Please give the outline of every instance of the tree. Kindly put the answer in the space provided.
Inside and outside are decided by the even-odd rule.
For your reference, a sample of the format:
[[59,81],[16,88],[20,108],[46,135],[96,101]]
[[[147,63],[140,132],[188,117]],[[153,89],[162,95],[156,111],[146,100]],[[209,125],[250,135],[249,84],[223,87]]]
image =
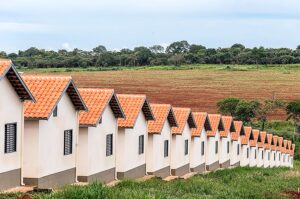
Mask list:
[[93,52],[97,54],[101,54],[107,52],[107,50],[105,46],[101,45],[98,46],[94,48],[93,47]]
[[155,45],[149,48],[152,53],[156,54],[160,53],[164,53],[164,47],[160,45]]
[[192,44],[190,47],[189,52],[193,54],[197,54],[197,53],[202,51],[206,49],[206,47],[201,45]]
[[274,113],[277,109],[282,108],[284,108],[286,104],[282,100],[276,99],[272,99],[274,100],[265,100],[264,103],[259,105],[257,112],[257,119],[262,122],[261,130],[264,131],[265,125],[266,121],[267,123],[268,116],[272,113]]
[[235,119],[243,121],[244,123],[248,123],[252,121],[252,119],[256,117],[257,110],[260,105],[261,104],[257,101],[251,101],[241,100],[236,107],[235,115]]
[[178,53],[185,53],[189,51],[190,47],[189,43],[186,41],[177,41],[179,42],[175,42],[169,45],[166,50],[167,53],[175,54]]
[[172,56],[171,56],[168,61],[172,64],[176,66],[178,66],[182,64],[184,60],[184,56],[181,54],[176,54]]
[[222,100],[217,103],[218,111],[219,113],[227,115],[227,114],[233,116],[231,117],[235,117],[236,108],[238,104],[241,100],[238,98],[226,98]]
[[296,100],[296,101],[289,102],[286,108],[286,112],[288,116],[287,119],[288,120],[293,120],[294,124],[294,137],[295,137],[297,125],[298,122],[300,122],[300,100]]

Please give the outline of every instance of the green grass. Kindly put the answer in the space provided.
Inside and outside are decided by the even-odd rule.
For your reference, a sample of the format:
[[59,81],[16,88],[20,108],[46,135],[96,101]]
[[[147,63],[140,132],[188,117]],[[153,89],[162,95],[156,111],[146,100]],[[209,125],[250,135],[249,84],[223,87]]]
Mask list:
[[104,67],[92,67],[70,68],[30,68],[18,67],[20,71],[25,72],[27,71],[44,73],[49,72],[75,72],[96,71],[101,71],[124,70],[216,70],[237,71],[241,71],[264,70],[278,70],[282,71],[287,74],[293,71],[300,71],[300,64],[276,65],[230,65],[222,64],[218,65],[214,64],[195,64],[193,65],[188,65],[174,66],[170,65],[164,66],[126,66],[122,67],[118,66]]
[[[297,190],[300,186],[300,162],[295,160],[295,169],[281,168],[264,169],[260,168],[248,168],[250,167],[221,170],[204,175],[198,175],[186,180],[177,180],[170,182],[166,182],[159,179],[151,179],[145,182],[125,181],[122,182],[116,186],[111,188],[95,183],[88,186],[67,186],[60,191],[58,191],[48,194],[38,193],[32,194],[33,198],[40,199],[98,199],[102,198],[115,199],[148,198],[170,199],[181,198],[268,198],[283,198],[287,197],[284,193]],[[8,198],[12,198],[17,195],[12,196],[4,195]],[[0,198],[4,198],[0,194]]]

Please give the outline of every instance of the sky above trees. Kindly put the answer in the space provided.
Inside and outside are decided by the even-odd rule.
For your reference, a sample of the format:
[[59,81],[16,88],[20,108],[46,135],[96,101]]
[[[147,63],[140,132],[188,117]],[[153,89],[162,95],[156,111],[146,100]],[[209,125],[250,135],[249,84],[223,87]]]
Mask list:
[[111,0],[107,1],[101,0],[53,0],[49,1],[31,0],[11,0],[9,1],[1,1],[0,12],[0,51],[13,52],[33,46],[50,50],[66,49],[71,51],[74,47],[86,50],[90,50],[95,46],[100,44],[105,45],[108,49],[117,50],[124,48],[132,48],[138,46],[151,46],[155,44],[166,46],[174,41],[186,40],[192,43],[198,43],[212,48],[221,47],[228,47],[235,43],[242,43],[249,47],[259,46],[272,47],[284,47],[295,48],[300,42],[300,1],[296,0],[204,0]]

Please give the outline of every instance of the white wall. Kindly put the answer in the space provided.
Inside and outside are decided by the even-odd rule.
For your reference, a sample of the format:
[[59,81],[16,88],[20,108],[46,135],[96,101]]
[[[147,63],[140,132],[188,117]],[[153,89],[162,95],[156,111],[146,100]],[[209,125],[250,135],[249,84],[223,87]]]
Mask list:
[[[78,152],[77,167],[79,176],[89,176],[115,167],[116,151],[115,149],[116,145],[117,121],[117,120],[114,116],[113,112],[108,105],[104,110],[102,117],[102,123],[97,125],[97,127],[90,127],[80,128],[78,144]],[[113,154],[110,156],[106,156],[106,136],[109,134],[113,134]]]
[[265,155],[264,153],[264,149],[262,148],[258,148],[258,152],[257,156],[258,154],[257,159],[257,167],[263,167],[264,163],[264,157],[263,159],[262,154]]
[[[248,166],[250,162],[250,149],[249,144],[245,145],[242,145],[241,158],[241,164],[239,165],[244,166]],[[247,151],[248,153],[248,158],[247,155]]]
[[[146,161],[147,165],[146,166],[147,172],[154,172],[156,171],[164,168],[170,166],[171,154],[171,152],[170,154],[172,144],[171,141],[172,141],[171,136],[171,128],[167,120],[164,123],[162,130],[160,134],[148,134],[148,147],[146,157]],[[169,140],[168,157],[164,157],[164,142],[165,140]]]
[[[220,140],[221,141],[220,145],[219,160],[220,158],[219,162],[222,163],[226,162],[226,161],[230,160],[231,143],[230,132],[228,133],[228,137],[221,137]],[[227,148],[228,142],[229,144],[229,152],[228,154]]]
[[[240,138],[239,136],[238,140],[235,140],[231,142],[230,160],[230,164],[233,165],[237,163],[238,162],[240,162],[240,157],[242,152],[241,149],[241,145]],[[239,155],[236,153],[238,152],[237,149],[239,145]]]
[[276,151],[272,150],[271,153],[270,166],[271,168],[276,166]]
[[[147,142],[148,138],[147,127],[147,122],[142,112],[143,111],[140,111],[134,127],[132,128],[119,128],[118,130],[117,141],[117,163],[116,168],[118,172],[125,172],[129,170],[133,169],[139,166],[146,164]],[[138,149],[139,137],[140,135],[144,135],[144,153],[142,154],[138,154]]]
[[255,147],[250,147],[250,155],[249,166],[252,167],[257,166],[258,152],[258,148],[257,146]]
[[[31,143],[26,143],[27,147],[30,147],[30,150],[24,150],[24,156],[32,155],[35,150],[38,155],[36,158],[38,159],[38,165],[39,169],[34,172],[24,169],[24,177],[39,178],[52,174],[70,169],[75,168],[76,164],[76,146],[78,131],[78,114],[75,109],[68,95],[65,93],[58,104],[58,116],[56,117],[51,116],[48,120],[40,120],[38,127],[38,133],[36,133],[36,125],[32,125],[32,121],[25,121],[25,140],[29,140],[26,136],[31,135],[29,136],[35,135],[39,138],[31,138],[33,142],[33,140],[38,140],[38,145],[27,146]],[[64,155],[64,130],[70,130],[71,128],[73,131],[73,149],[72,154],[68,155]],[[24,159],[24,165],[28,164]]]
[[[191,131],[189,127],[187,121],[184,128],[184,129],[181,135],[172,135],[172,139],[171,156],[171,169],[176,169],[181,167],[185,165],[190,163],[190,156],[191,136]],[[188,153],[186,156],[184,152],[185,147],[185,140],[188,140]]]
[[[23,113],[23,105],[14,89],[6,77],[4,77],[0,82],[0,121],[0,173],[1,173],[21,168],[21,139],[22,133],[23,117],[22,119]],[[5,123],[17,123],[17,152],[5,154],[4,151]]]
[[281,152],[280,151],[276,151],[276,164],[275,162],[276,167],[279,167],[281,164]]
[[[217,131],[215,137],[207,137],[207,141],[206,158],[206,165],[210,165],[218,161],[219,161],[220,145],[220,135],[218,129]],[[218,153],[215,153],[215,146],[217,140],[218,142]]]
[[[206,132],[204,128],[203,127],[200,137],[192,137],[191,142],[190,162],[190,167],[193,168],[194,168],[205,163],[205,158],[206,140]],[[204,153],[202,156],[201,145],[202,147],[202,142],[204,142]]]
[[[269,149],[265,149],[264,152],[264,168],[271,166],[270,165],[271,154]],[[269,157],[269,153],[270,155],[270,160]]]

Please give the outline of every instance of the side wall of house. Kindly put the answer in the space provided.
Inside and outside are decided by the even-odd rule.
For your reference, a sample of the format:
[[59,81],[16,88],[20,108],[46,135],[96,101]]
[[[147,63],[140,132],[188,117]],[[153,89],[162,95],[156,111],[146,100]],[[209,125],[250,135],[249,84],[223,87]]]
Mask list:
[[[206,133],[203,127],[200,137],[192,137],[191,144],[190,162],[190,167],[193,168],[194,168],[205,163],[205,157],[206,139]],[[202,155],[202,146],[202,142],[204,142],[204,155]]]
[[[21,167],[21,145],[23,118],[23,105],[14,89],[11,85],[8,79],[5,76],[0,82],[0,121],[0,173],[2,173],[22,168]],[[5,124],[10,123],[17,123],[17,143],[16,152],[10,153],[5,153],[4,145],[5,139]]]
[[79,130],[78,145],[77,162],[76,167],[78,176],[88,176],[89,174],[89,149],[88,144],[89,128],[95,128],[93,127],[80,127]]
[[[236,163],[240,162],[241,150],[241,145],[240,138],[239,136],[238,140],[235,140],[231,142],[231,146],[230,159],[230,163],[231,165],[235,165]],[[238,147],[239,149],[239,155],[238,152]]]
[[[231,143],[230,134],[229,132],[227,137],[221,137],[220,142],[221,140],[220,147],[219,158],[220,163],[223,163],[229,160],[230,158],[230,153]],[[229,154],[227,150],[227,145],[229,142]]]
[[250,159],[249,163],[250,167],[253,167],[257,165],[258,154],[258,150],[257,146],[255,147],[250,147]]
[[[219,161],[220,145],[220,136],[219,131],[217,131],[215,137],[208,137],[207,140],[206,158],[206,165],[210,165],[218,161]],[[218,153],[216,153],[216,141],[218,144]]]
[[266,168],[270,166],[270,164],[271,154],[269,149],[265,149],[264,152],[264,167]]
[[248,166],[250,161],[250,156],[249,141],[248,144],[244,145],[242,145],[242,149],[241,153],[242,151],[241,158],[241,166]]

